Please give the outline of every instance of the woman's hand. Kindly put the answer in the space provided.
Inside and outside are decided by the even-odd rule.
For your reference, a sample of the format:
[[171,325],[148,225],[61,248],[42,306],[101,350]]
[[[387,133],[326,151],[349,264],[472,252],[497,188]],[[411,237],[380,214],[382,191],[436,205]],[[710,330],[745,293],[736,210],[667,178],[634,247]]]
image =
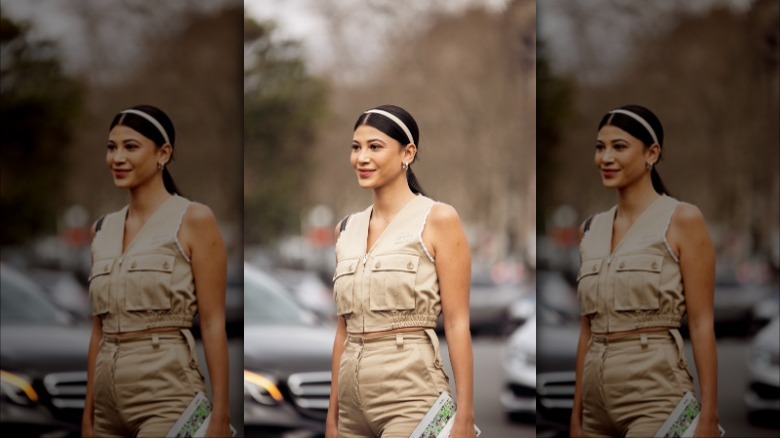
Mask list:
[[230,428],[229,419],[225,418],[220,421],[210,421],[205,436],[209,438],[228,438],[233,437]]
[[450,434],[450,438],[473,438],[476,436],[474,426],[474,419],[473,415],[462,415],[457,411],[455,415],[455,420],[452,428]]
[[326,421],[326,425],[325,438],[338,438],[338,429],[337,420],[333,415],[328,415]]
[[582,433],[581,416],[579,415],[572,415],[570,423],[569,437],[573,438],[578,437],[582,437]]
[[713,437],[720,438],[720,431],[718,426],[718,422],[717,418],[709,417],[705,417],[703,413],[702,414],[696,428],[694,436],[698,438]]
[[85,438],[89,438],[94,437],[93,424],[93,419],[91,415],[84,414],[82,421],[81,432],[81,437]]

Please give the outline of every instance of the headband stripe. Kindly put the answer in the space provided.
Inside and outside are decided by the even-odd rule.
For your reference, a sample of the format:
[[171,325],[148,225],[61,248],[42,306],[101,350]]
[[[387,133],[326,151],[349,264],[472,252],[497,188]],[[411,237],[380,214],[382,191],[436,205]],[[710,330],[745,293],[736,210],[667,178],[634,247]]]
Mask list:
[[122,114],[128,114],[126,113],[137,115],[144,118],[156,127],[161,134],[165,142],[170,145],[173,146],[170,142],[169,138],[166,131],[160,123],[152,116],[142,111],[134,109],[129,109],[119,112]]
[[382,115],[394,122],[398,126],[399,126],[406,135],[408,139],[410,144],[414,144],[413,136],[410,131],[404,123],[397,117],[391,113],[383,110],[377,109],[371,109],[364,112],[367,113],[374,113]]
[[614,113],[623,114],[632,118],[638,122],[648,131],[651,136],[653,140],[654,144],[658,144],[660,147],[660,144],[654,131],[651,126],[647,121],[637,114],[627,110],[623,109],[616,109],[609,112],[609,113],[614,114]]

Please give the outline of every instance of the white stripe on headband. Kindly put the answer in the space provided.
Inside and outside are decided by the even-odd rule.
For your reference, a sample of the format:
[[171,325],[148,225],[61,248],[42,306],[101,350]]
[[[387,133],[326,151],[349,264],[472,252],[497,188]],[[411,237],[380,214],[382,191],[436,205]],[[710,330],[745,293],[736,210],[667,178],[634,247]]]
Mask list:
[[173,146],[170,142],[169,138],[166,131],[160,123],[152,116],[142,111],[134,109],[128,109],[120,112],[124,114],[128,113],[133,114],[140,116],[144,118],[155,126],[159,131],[164,139],[165,143],[169,144]]
[[403,130],[407,137],[409,141],[409,143],[414,144],[413,136],[405,124],[396,116],[386,111],[378,109],[371,109],[364,112],[367,113],[374,113],[382,115],[386,117],[392,121]]
[[639,115],[627,110],[623,109],[616,109],[609,112],[610,113],[617,113],[626,115],[634,119],[644,126],[644,128],[648,131],[651,136],[653,140],[654,144],[661,146],[654,131],[649,123]]

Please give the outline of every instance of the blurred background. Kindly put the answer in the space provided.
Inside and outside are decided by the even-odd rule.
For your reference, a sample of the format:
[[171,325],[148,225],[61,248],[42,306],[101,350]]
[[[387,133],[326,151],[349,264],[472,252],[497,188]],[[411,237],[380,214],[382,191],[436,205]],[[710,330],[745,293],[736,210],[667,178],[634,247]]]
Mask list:
[[321,436],[327,411],[335,314],[331,280],[335,266],[333,229],[344,215],[365,209],[372,201],[372,192],[360,190],[349,162],[352,127],[362,111],[387,102],[408,109],[420,126],[419,160],[414,170],[428,196],[456,207],[467,231],[473,258],[471,314],[474,338],[476,421],[486,436],[535,436],[533,392],[520,385],[536,378],[527,370],[525,353],[507,348],[510,333],[533,314],[535,298],[534,275],[536,252],[536,158],[535,154],[536,2],[525,0],[393,1],[336,0],[328,2],[309,0],[245,0],[244,49],[244,104],[245,324],[245,421],[247,436]]
[[[15,436],[77,436],[83,407],[90,315],[86,284],[90,266],[89,227],[101,216],[127,204],[129,195],[115,188],[105,164],[105,147],[110,121],[119,110],[145,102],[162,108],[173,120],[177,133],[175,160],[169,168],[184,197],[208,205],[214,211],[229,251],[230,274],[227,295],[227,314],[231,363],[232,425],[242,430],[240,374],[243,360],[242,234],[241,53],[242,4],[235,0],[146,2],[142,1],[107,2],[88,0],[66,2],[3,0],[0,33],[0,113],[2,120],[0,195],[2,266],[2,319],[0,417],[3,431]],[[202,345],[198,342],[203,369]]]
[[[780,341],[778,337],[780,250],[780,86],[780,3],[773,0],[713,0],[694,2],[635,2],[614,0],[564,1],[539,1],[537,78],[538,228],[537,253],[538,315],[538,420],[540,436],[566,434],[571,408],[575,351],[579,327],[575,280],[578,269],[578,227],[589,216],[616,204],[616,193],[602,188],[593,160],[597,124],[605,112],[628,103],[644,105],[656,112],[665,127],[664,158],[656,168],[675,198],[699,206],[708,224],[716,250],[715,320],[719,363],[719,403],[721,423],[728,436],[776,436],[780,427]],[[689,363],[693,364],[688,342]]]

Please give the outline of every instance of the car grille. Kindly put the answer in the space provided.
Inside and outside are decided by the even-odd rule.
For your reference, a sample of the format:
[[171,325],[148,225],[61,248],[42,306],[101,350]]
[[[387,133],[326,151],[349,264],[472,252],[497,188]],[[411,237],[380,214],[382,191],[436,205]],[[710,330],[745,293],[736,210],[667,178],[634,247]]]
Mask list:
[[571,409],[573,405],[573,401],[575,386],[575,372],[559,372],[557,373],[542,373],[537,376],[537,389],[538,401],[544,408],[551,409]]
[[750,386],[752,390],[758,397],[762,399],[775,400],[780,400],[780,387],[775,386],[762,383],[752,383]]
[[507,385],[515,397],[522,398],[528,398],[535,397],[536,393],[535,388],[529,387],[528,386],[511,383],[512,384]]
[[81,372],[57,373],[47,374],[43,379],[43,387],[47,394],[48,402],[51,404],[52,412],[59,418],[72,420],[74,418],[79,419],[84,408],[84,399],[87,393],[87,372],[79,371]]
[[298,411],[307,416],[318,419],[325,419],[328,410],[331,384],[331,372],[320,372],[300,373],[291,375],[287,381],[288,387],[294,404]]

